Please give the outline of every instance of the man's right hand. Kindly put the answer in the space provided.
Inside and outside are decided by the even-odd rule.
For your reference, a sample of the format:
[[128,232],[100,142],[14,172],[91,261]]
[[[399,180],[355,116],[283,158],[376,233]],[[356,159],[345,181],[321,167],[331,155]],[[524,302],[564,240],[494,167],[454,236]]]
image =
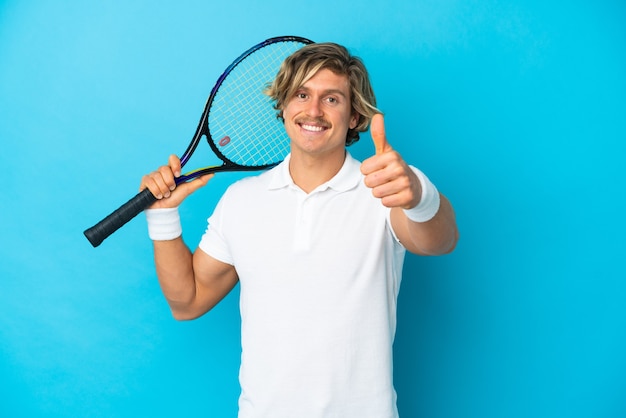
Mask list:
[[186,182],[176,185],[175,179],[181,175],[181,166],[180,159],[175,155],[171,155],[168,161],[168,165],[161,166],[155,171],[144,176],[141,181],[140,191],[147,187],[158,200],[149,208],[169,208],[178,207],[182,202],[187,197],[198,189],[206,185],[209,180],[215,175],[213,174],[205,175],[188,182]]

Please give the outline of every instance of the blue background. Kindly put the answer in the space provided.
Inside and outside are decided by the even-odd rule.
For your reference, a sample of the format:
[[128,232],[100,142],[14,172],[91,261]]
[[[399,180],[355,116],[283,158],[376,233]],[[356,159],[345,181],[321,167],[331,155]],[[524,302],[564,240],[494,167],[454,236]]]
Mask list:
[[[343,43],[364,59],[371,73],[391,144],[429,175],[455,205],[462,238],[454,254],[438,258],[408,257],[400,296],[395,375],[402,417],[626,417],[626,291],[624,261],[624,173],[626,129],[626,3],[615,0],[574,1],[446,0],[285,2],[281,1],[4,1],[0,1],[0,164],[2,171],[0,207],[0,417],[235,416],[238,392],[239,324],[237,290],[207,316],[187,324],[173,321],[157,285],[144,219],[135,220],[94,250],[81,232],[135,193],[141,176],[166,161],[169,153],[181,153],[193,133],[210,88],[225,66],[246,48],[268,37],[287,34]],[[182,209],[186,241],[195,248],[215,201],[238,174],[222,174],[186,202]],[[363,159],[374,151],[366,134],[351,152]]]

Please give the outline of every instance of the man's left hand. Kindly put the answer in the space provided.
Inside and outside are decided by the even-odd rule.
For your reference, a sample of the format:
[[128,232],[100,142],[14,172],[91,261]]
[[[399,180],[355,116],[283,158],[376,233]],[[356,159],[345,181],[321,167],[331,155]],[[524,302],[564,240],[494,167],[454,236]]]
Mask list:
[[415,207],[419,203],[421,196],[421,186],[416,174],[411,169],[402,158],[398,152],[394,151],[387,141],[384,124],[384,117],[380,114],[376,114],[372,119],[370,128],[371,136],[375,146],[376,154],[363,162],[361,166],[361,171],[365,176],[365,185],[371,189],[374,196],[381,199],[382,204],[387,207],[397,207],[408,209]]

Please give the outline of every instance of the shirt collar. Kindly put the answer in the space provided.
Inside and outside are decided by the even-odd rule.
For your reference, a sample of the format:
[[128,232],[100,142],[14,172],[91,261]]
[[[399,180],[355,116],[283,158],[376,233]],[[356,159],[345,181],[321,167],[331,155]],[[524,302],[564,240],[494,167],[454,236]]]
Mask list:
[[[350,153],[346,151],[346,157],[343,166],[335,176],[325,183],[316,188],[315,191],[322,191],[330,188],[339,192],[345,192],[357,186],[362,177],[360,170],[360,162],[352,157]],[[289,164],[291,153],[278,166],[271,170],[272,177],[269,182],[268,189],[273,190],[279,189],[285,187],[297,187],[294,183],[289,172]]]

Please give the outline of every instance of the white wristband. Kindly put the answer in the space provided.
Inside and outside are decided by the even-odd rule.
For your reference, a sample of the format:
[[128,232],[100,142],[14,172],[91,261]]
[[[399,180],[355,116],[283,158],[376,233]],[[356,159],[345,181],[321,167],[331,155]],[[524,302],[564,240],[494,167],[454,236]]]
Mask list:
[[148,233],[150,238],[155,241],[159,241],[172,240],[182,235],[182,228],[178,208],[160,208],[158,209],[148,209],[144,211],[146,216],[148,227]]
[[416,207],[409,209],[404,209],[404,212],[409,219],[414,222],[426,222],[430,220],[435,216],[439,209],[440,203],[440,198],[439,193],[435,186],[430,181],[421,171],[414,167],[410,167],[415,173],[420,181],[422,192],[420,201]]

